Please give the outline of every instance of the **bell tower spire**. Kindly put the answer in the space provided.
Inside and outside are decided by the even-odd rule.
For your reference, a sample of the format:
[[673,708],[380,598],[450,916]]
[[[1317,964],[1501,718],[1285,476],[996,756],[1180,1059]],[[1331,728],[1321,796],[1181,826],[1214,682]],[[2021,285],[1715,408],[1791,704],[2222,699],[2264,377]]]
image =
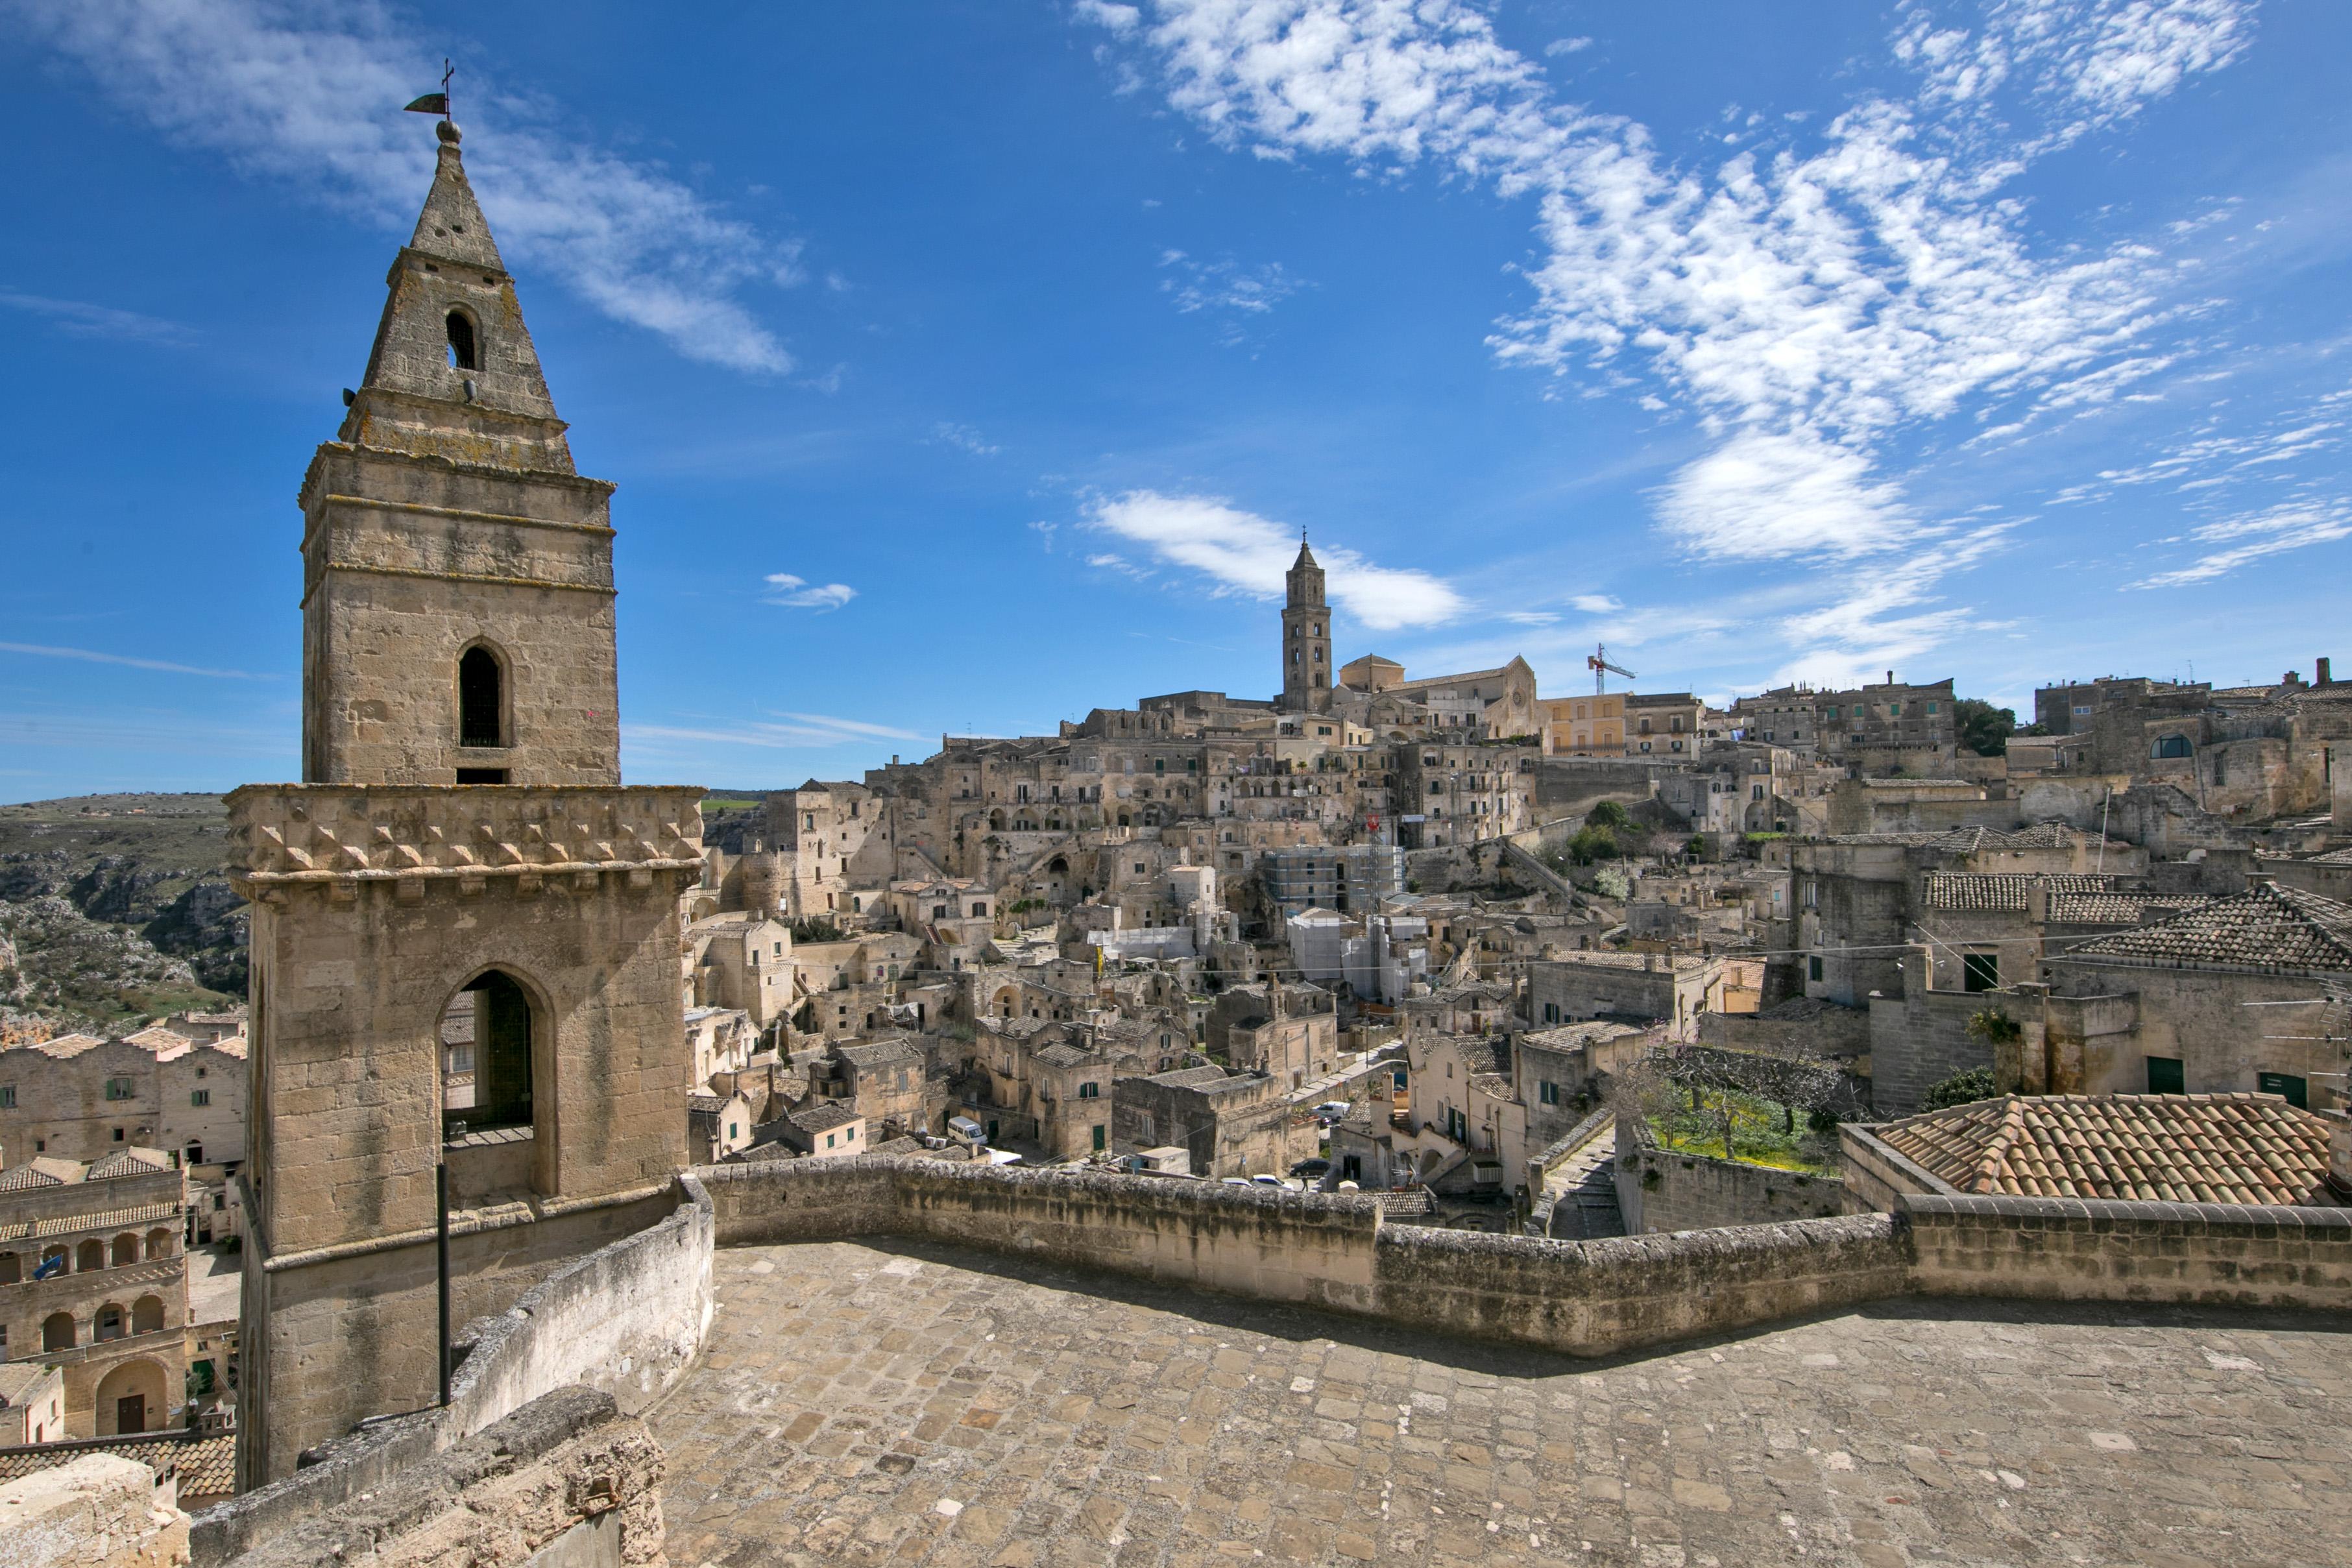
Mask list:
[[1324,712],[1330,699],[1331,643],[1325,590],[1325,572],[1311,554],[1303,528],[1299,553],[1286,576],[1286,598],[1282,618],[1283,688],[1278,706],[1295,712]]
[[[335,438],[320,445],[304,483],[304,779],[313,783],[616,785],[619,781],[610,484],[579,476],[503,259],[464,169],[459,127],[441,119],[434,178],[410,240],[395,256],[367,367]],[[446,109],[443,94],[418,102]]]

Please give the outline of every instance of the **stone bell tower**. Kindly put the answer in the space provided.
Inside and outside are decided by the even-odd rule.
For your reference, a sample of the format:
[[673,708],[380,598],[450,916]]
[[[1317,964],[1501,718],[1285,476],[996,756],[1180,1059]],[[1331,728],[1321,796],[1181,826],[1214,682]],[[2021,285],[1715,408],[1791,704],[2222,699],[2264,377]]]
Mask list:
[[1320,712],[1328,709],[1333,675],[1328,617],[1325,591],[1325,572],[1313,557],[1303,534],[1298,556],[1286,575],[1286,599],[1282,617],[1284,678],[1279,707],[1292,712]]
[[303,486],[304,783],[246,786],[229,798],[245,863],[236,883],[252,902],[249,1140],[239,1398],[241,1488],[289,1474],[300,1453],[369,1417],[425,1407],[439,1393],[436,1167],[446,1168],[453,1325],[499,1311],[561,1263],[670,1212],[675,1173],[686,1164],[679,895],[701,873],[698,789],[620,786],[608,484],[578,476],[501,257],[465,177],[457,127],[443,121],[436,176],[411,243],[399,252],[368,367],[335,438],[320,445]]

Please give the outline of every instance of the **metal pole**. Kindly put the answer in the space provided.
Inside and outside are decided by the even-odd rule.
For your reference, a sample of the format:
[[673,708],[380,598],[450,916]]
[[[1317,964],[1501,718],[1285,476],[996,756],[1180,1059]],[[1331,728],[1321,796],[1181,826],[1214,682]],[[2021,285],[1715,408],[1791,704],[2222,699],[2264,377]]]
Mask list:
[[436,1197],[437,1216],[436,1249],[438,1297],[438,1405],[445,1408],[450,1404],[451,1354],[450,1319],[449,1216],[446,1161],[436,1165]]

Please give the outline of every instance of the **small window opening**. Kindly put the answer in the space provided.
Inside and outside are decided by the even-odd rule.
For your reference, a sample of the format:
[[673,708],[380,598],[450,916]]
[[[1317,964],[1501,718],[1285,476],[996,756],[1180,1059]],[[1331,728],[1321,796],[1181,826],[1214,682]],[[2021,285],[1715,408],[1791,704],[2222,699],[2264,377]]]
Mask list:
[[524,991],[510,977],[493,969],[453,998],[441,1019],[445,1134],[449,1135],[532,1124],[531,1047],[531,1010]]
[[449,365],[463,371],[479,369],[476,333],[473,324],[464,313],[452,309],[446,318]]
[[458,668],[460,746],[469,747],[498,747],[503,743],[501,720],[503,673],[498,656],[485,646],[469,647],[461,656]]

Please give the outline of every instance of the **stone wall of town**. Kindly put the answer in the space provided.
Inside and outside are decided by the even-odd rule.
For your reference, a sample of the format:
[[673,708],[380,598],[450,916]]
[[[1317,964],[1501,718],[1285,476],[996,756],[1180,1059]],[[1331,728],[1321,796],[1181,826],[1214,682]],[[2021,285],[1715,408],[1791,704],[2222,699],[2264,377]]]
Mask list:
[[242,1558],[322,1517],[345,1518],[356,1499],[380,1492],[392,1481],[544,1398],[588,1384],[611,1407],[614,1420],[645,1406],[680,1376],[698,1352],[713,1310],[709,1271],[715,1230],[710,1202],[698,1181],[681,1177],[683,1201],[658,1222],[579,1258],[523,1293],[508,1311],[465,1324],[457,1336],[465,1357],[452,1380],[450,1405],[375,1423],[324,1447],[318,1462],[209,1510],[197,1518],[192,1534],[192,1554],[201,1568]]
[[1651,1147],[1630,1148],[1621,1126],[1616,1177],[1620,1206],[1629,1235],[1664,1234],[1716,1228],[1762,1225],[1836,1216],[1851,1211],[1841,1178]]
[[0,1568],[175,1568],[188,1562],[189,1519],[174,1506],[168,1487],[159,1488],[153,1469],[119,1455],[95,1453],[0,1485]]

